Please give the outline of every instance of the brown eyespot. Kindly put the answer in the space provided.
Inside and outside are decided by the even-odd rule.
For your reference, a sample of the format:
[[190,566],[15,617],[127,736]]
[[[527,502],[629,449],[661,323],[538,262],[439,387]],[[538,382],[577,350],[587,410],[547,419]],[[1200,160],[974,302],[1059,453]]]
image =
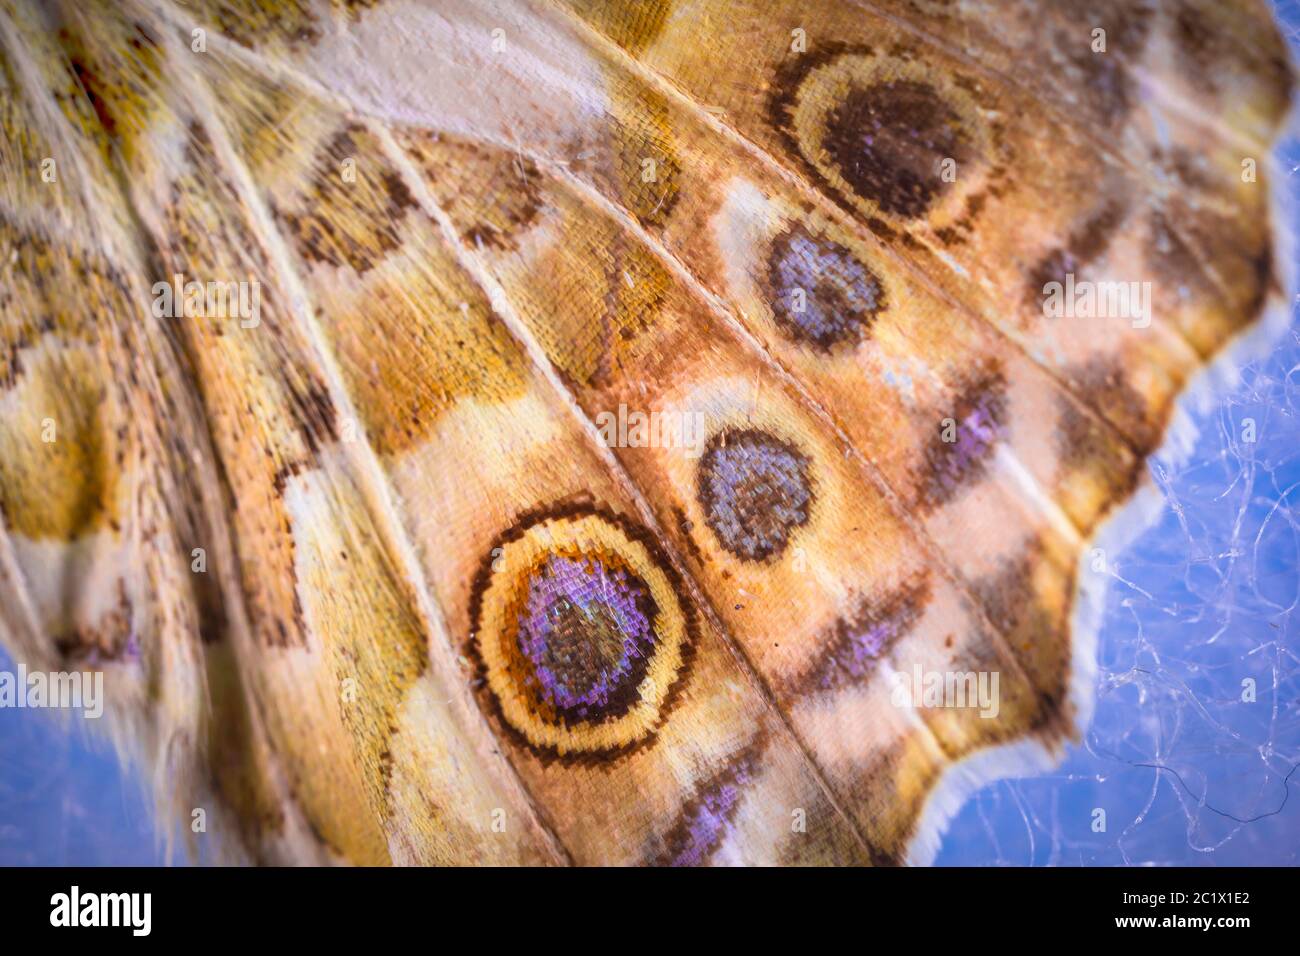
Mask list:
[[779,76],[769,110],[771,121],[821,184],[842,203],[872,215],[879,213],[907,221],[927,216],[954,188],[960,174],[983,156],[983,135],[970,94],[954,83],[936,79],[912,62],[868,50],[840,48],[798,59]]
[[884,211],[909,219],[922,215],[946,186],[942,176],[942,161],[964,155],[969,150],[956,113],[928,83],[902,81],[850,87],[836,106],[827,115],[823,146],[842,176],[858,195],[876,200]]

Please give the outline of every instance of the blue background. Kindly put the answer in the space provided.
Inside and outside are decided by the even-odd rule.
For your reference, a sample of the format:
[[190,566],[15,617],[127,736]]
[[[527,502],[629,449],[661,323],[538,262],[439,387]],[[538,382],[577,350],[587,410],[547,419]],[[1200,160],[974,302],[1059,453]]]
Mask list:
[[[1300,308],[1294,304],[1290,329],[1267,357],[1244,368],[1240,385],[1194,419],[1201,432],[1194,454],[1179,466],[1158,455],[1148,464],[1167,505],[1158,521],[1111,563],[1111,584],[1100,641],[1096,715],[1083,743],[1069,749],[1062,766],[1046,775],[991,784],[974,795],[951,823],[936,862],[949,865],[1300,864],[1300,770],[1287,780],[1300,758],[1300,525],[1292,506],[1300,502]],[[85,732],[82,720],[36,711],[0,709],[0,864],[145,864],[166,862],[139,779],[120,770],[110,745]],[[1278,165],[1292,194],[1300,188],[1300,142],[1286,142]],[[1300,2],[1289,0],[1279,8],[1295,49]],[[1242,678],[1254,677],[1258,690],[1254,704],[1240,701]],[[1240,441],[1245,418],[1256,421],[1257,442]],[[1106,832],[1092,832],[1094,808],[1106,810]],[[0,670],[13,667],[1,653]]]
[[[1300,300],[1291,302],[1290,327],[1265,358],[1244,366],[1238,387],[1215,396],[1211,408],[1191,416],[1200,431],[1194,453],[1177,465],[1158,455],[1147,464],[1165,505],[1159,519],[1112,562],[1110,588],[1098,644],[1099,668],[1095,716],[1082,744],[1069,749],[1062,766],[1046,775],[991,784],[975,794],[950,824],[936,862],[941,865],[1293,865],[1300,863],[1300,524],[1294,507],[1300,503]],[[1293,218],[1285,227],[1300,235],[1300,145],[1294,125],[1276,160]],[[1275,5],[1295,58],[1300,46],[1300,1],[1286,0]],[[1242,679],[1256,680],[1257,701],[1242,702]],[[1095,808],[1106,810],[1106,832],[1092,832]],[[1245,418],[1256,421],[1256,442],[1242,442]]]

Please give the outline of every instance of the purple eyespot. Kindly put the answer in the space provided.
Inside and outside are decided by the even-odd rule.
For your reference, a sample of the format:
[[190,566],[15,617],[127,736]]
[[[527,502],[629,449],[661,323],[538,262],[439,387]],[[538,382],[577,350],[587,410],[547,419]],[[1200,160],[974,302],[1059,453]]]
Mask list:
[[773,314],[781,332],[794,341],[827,352],[839,345],[851,347],[861,341],[878,313],[884,308],[884,292],[878,278],[845,247],[828,239],[812,235],[797,224],[773,242],[768,264],[768,281],[771,288]]
[[763,431],[752,429],[728,429],[713,436],[701,461],[698,479],[698,495],[707,523],[724,549],[743,560],[760,561],[781,554],[795,530],[808,522],[813,496],[809,475],[809,459],[791,445]]
[[586,721],[620,715],[637,699],[637,687],[645,677],[655,642],[653,625],[656,609],[644,581],[622,568],[611,568],[594,556],[573,557],[550,556],[530,577],[518,632],[518,647],[531,668],[530,683],[538,698],[553,708],[565,722]]

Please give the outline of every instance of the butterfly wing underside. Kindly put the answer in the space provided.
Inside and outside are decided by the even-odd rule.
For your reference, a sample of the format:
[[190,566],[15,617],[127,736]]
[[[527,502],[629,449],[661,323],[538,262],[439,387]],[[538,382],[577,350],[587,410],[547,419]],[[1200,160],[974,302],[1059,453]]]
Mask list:
[[[1087,716],[1092,647],[1074,617],[1104,579],[1079,563],[1103,522],[1132,497],[1188,383],[1280,300],[1268,152],[1290,102],[1291,66],[1268,9],[1248,2],[1232,17],[1210,2],[1103,5],[1104,51],[1066,4],[797,3],[720,0],[315,3],[220,0],[176,3],[0,5],[6,311],[0,323],[0,623],[7,648],[34,668],[104,670],[114,733],[153,774],[167,820],[210,811],[221,845],[250,860],[366,863],[888,863],[927,859],[958,794],[982,779],[1051,760]],[[1133,282],[1151,298],[1124,320],[1048,316],[1046,285]],[[997,675],[993,699],[957,706],[899,705],[897,675]]]

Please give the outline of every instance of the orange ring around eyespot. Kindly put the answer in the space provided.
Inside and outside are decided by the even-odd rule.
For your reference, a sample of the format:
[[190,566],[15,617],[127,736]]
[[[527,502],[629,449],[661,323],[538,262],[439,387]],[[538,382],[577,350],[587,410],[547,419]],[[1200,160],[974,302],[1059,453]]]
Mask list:
[[[659,553],[648,533],[614,516],[593,512],[544,516],[511,532],[494,550],[475,602],[474,648],[482,666],[488,688],[503,720],[535,749],[560,755],[619,752],[645,741],[654,734],[680,681],[692,633],[692,622],[682,608],[676,575]],[[541,565],[556,556],[580,560],[591,559],[608,568],[625,569],[645,585],[653,604],[653,650],[633,703],[617,716],[583,721],[562,720],[520,679],[526,668],[519,645],[519,623],[529,583]]]

